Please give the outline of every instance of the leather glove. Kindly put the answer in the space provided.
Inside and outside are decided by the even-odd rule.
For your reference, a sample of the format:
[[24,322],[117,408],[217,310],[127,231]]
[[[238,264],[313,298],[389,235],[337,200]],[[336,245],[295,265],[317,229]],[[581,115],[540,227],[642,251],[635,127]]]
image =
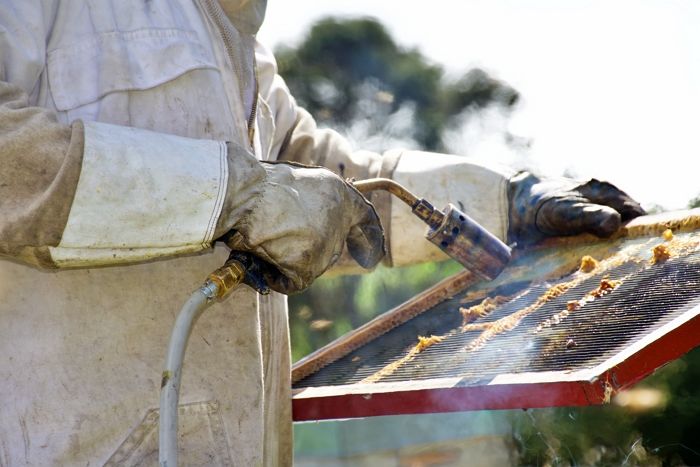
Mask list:
[[261,272],[268,286],[278,292],[286,294],[298,292],[306,288],[339,258],[345,243],[351,256],[364,268],[370,268],[376,265],[384,255],[384,235],[379,219],[372,205],[351,185],[327,169],[280,162],[261,162],[265,174],[247,203],[249,207],[232,225],[235,234],[227,238],[227,243],[232,249],[251,253],[267,263]]
[[612,184],[594,179],[582,184],[570,179],[560,178],[542,179],[528,172],[521,172],[511,179],[509,189],[509,242],[516,242],[521,245],[531,244],[548,236],[566,236],[587,232],[602,237],[608,237],[618,230],[622,222],[632,219],[646,213],[639,204]]

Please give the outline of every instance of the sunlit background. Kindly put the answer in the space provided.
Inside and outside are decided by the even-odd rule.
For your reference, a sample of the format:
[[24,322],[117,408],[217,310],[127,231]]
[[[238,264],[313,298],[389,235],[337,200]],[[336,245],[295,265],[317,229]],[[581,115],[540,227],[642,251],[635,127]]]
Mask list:
[[[614,182],[652,211],[700,206],[700,184],[697,180],[700,139],[696,128],[700,94],[700,2],[664,0],[631,1],[479,0],[413,2],[382,0],[270,0],[259,40],[281,53],[302,45],[312,26],[328,16],[340,19],[371,17],[381,23],[402,51],[417,50],[426,61],[445,69],[445,82],[455,82],[476,67],[518,91],[519,101],[512,109],[482,108],[453,123],[441,136],[440,144],[448,151],[477,156],[550,176],[565,175],[581,179],[596,177]],[[694,434],[700,429],[700,349],[674,362],[632,390],[617,395],[610,406],[390,417],[295,425],[296,465],[306,466],[405,465],[409,466],[468,465],[657,465],[686,465],[700,460],[700,446]],[[322,278],[307,292],[290,298],[290,322],[295,360],[460,269],[456,262],[416,266],[402,270],[380,269],[366,276]],[[339,128],[357,147],[378,150],[396,145],[421,146],[410,134],[411,110],[390,115],[385,126],[364,122],[362,109],[352,115],[352,123]],[[369,91],[378,106],[363,110],[366,116],[381,120],[382,105],[394,97],[370,86]]]
[[[418,48],[425,56],[444,67],[449,75],[458,75],[477,65],[520,91],[522,102],[508,123],[511,133],[532,139],[529,165],[544,174],[567,174],[582,178],[597,177],[615,182],[649,208],[657,204],[667,209],[684,208],[700,191],[697,175],[700,140],[697,125],[700,93],[700,3],[690,0],[624,1],[490,0],[410,2],[383,0],[271,0],[259,38],[269,46],[297,44],[315,21],[324,16],[373,16],[381,21],[401,46]],[[515,165],[523,161],[487,137],[478,144],[469,145],[470,152]]]

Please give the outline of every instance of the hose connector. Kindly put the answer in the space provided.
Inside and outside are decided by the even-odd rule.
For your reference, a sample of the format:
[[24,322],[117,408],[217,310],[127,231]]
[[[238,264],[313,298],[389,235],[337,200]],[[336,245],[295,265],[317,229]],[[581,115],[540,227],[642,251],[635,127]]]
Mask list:
[[220,299],[226,296],[242,282],[246,275],[246,269],[242,263],[234,259],[229,259],[222,267],[217,269],[208,275],[208,280],[217,285],[216,298]]

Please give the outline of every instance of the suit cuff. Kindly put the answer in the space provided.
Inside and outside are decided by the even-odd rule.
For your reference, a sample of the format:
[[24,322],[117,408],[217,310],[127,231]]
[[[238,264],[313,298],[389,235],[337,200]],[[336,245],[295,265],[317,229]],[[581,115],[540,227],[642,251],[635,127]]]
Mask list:
[[66,224],[59,245],[50,248],[51,257],[58,267],[82,267],[148,260],[158,257],[198,251],[210,247],[226,193],[228,173],[226,144],[222,142],[187,138],[128,127],[93,122],[85,124],[85,138],[83,160],[79,180]]

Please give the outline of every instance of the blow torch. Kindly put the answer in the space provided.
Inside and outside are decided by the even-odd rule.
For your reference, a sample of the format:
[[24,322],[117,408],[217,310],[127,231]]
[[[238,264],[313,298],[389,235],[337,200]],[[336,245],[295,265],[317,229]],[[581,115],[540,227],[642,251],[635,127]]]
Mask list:
[[390,179],[376,178],[363,181],[357,181],[352,183],[361,193],[365,194],[375,190],[385,190],[392,194],[411,207],[413,213],[430,227],[426,233],[426,239],[435,245],[452,258],[474,273],[487,280],[495,279],[506,266],[511,258],[511,249],[505,244],[460,210],[451,203],[441,211],[424,199],[420,199],[401,185]]
[[[208,305],[217,299],[222,299],[243,282],[262,294],[269,294],[269,289],[262,278],[262,270],[265,266],[256,258],[246,253],[232,251],[224,266],[211,273],[203,285],[194,292],[177,317],[170,340],[161,386],[159,434],[159,465],[173,467],[177,465],[177,415],[182,365],[188,338],[194,323]],[[414,214],[429,226],[425,237],[449,256],[483,279],[490,280],[496,278],[512,258],[510,248],[456,207],[450,203],[442,212],[424,199],[420,199],[394,180],[377,178],[361,181],[352,181],[353,185],[363,194],[376,190],[388,191],[410,206]]]

